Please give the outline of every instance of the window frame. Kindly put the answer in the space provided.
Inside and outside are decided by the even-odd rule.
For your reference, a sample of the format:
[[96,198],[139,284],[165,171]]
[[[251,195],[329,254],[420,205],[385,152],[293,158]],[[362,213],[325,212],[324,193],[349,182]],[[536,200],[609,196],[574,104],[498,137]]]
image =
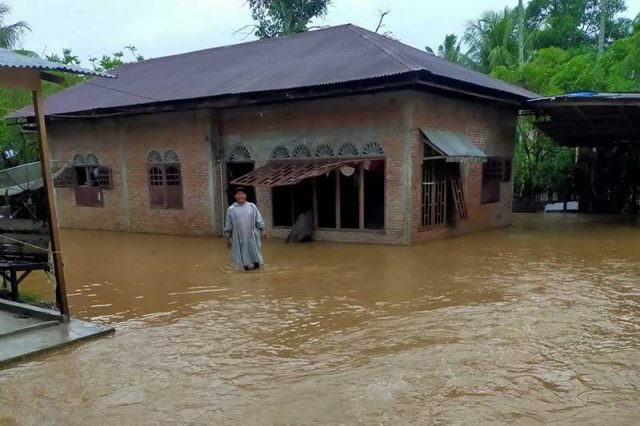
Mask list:
[[488,157],[482,165],[482,183],[480,200],[482,205],[495,204],[502,202],[502,183],[507,183],[511,181],[512,168],[512,160],[501,157],[495,156],[493,157]]
[[[146,169],[148,188],[148,200],[150,208],[160,210],[184,210],[184,178],[181,165],[180,157],[175,149],[157,150],[155,149],[148,152],[147,157],[147,169]],[[171,168],[176,168],[178,172],[172,173],[176,180],[170,180],[170,176],[168,170]],[[170,184],[170,182],[177,182],[177,184]],[[153,171],[157,168],[157,173]],[[161,198],[161,202],[156,201]]]
[[[107,186],[100,185],[99,177],[94,177],[94,170],[103,168],[95,154],[91,153],[84,157],[80,154],[76,154],[72,165],[73,173],[73,185],[76,207],[84,207],[97,208],[104,207],[104,197],[103,188],[111,188],[111,180]],[[79,183],[79,170],[83,170],[85,177],[85,182]],[[89,163],[86,160],[90,158],[94,160]],[[111,175],[110,169],[104,168],[108,170],[109,177]]]

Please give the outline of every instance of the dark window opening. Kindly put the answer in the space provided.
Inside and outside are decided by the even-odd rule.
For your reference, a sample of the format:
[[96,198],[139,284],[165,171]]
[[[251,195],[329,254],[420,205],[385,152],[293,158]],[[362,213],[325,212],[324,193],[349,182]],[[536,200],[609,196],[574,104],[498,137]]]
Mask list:
[[319,228],[336,228],[336,172],[332,172],[325,175],[323,175],[316,178],[317,220],[317,224]]
[[510,181],[511,177],[511,160],[509,160],[508,171],[508,176],[507,178],[506,162],[504,159],[496,157],[487,158],[487,161],[483,163],[482,178],[482,184],[481,203],[483,204],[496,203],[500,201],[501,183]]
[[274,226],[290,227],[294,224],[300,214],[313,210],[313,179],[306,179],[296,185],[292,186],[282,186],[272,188],[273,222]]
[[381,160],[375,160],[364,166],[364,228],[369,229],[384,229],[385,221],[384,217],[385,205],[385,162]]
[[[229,162],[226,167],[227,173],[227,191],[228,205],[232,205],[235,201],[235,196],[234,192],[238,185],[233,185],[229,183],[253,171],[254,169],[254,162]],[[254,203],[256,203],[256,199],[255,188],[251,187],[244,187],[247,195],[247,201]]]
[[351,167],[343,167],[338,170],[339,175],[340,197],[340,222],[341,228],[350,229],[359,229],[359,214],[360,210],[359,199],[359,179],[359,169]]
[[273,225],[276,226],[290,227],[293,223],[292,210],[293,212],[293,192],[291,186],[281,186],[272,188],[273,221]]
[[74,166],[76,180],[76,184],[79,186],[85,186],[89,184],[88,174],[87,171],[87,167],[85,166],[76,166],[75,168]]

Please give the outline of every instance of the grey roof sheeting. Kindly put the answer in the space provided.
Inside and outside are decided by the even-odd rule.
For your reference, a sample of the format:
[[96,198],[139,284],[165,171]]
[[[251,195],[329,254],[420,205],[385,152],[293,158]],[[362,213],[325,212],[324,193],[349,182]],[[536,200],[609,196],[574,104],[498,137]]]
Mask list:
[[[45,114],[58,115],[185,100],[213,98],[228,95],[242,95],[314,87],[425,72],[492,91],[502,96],[524,100],[540,96],[528,91],[450,62],[375,33],[349,24],[273,39],[267,39],[164,57],[124,65],[112,71],[119,77],[115,80],[91,79],[48,97],[45,102]],[[24,109],[8,117],[31,116],[30,109]]]
[[466,134],[428,128],[421,128],[421,131],[435,150],[441,153],[450,160],[456,160],[468,158],[482,160],[488,156],[472,143]]
[[42,59],[38,57],[28,56],[22,55],[0,47],[0,67],[9,68],[36,69],[46,71],[57,71],[76,74],[111,78],[115,78],[115,76],[107,73],[89,70],[75,65],[63,64]]

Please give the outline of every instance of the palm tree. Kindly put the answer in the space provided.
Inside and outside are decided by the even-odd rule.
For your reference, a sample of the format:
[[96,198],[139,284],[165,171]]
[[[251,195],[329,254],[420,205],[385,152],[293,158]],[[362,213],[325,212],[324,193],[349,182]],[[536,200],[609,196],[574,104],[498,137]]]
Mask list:
[[12,50],[16,48],[19,43],[21,42],[25,32],[31,30],[28,24],[22,20],[9,25],[5,24],[6,19],[12,9],[5,3],[0,3],[0,47],[3,48]]
[[461,44],[455,34],[446,34],[443,44],[438,47],[438,56],[442,58],[446,59],[452,62],[460,62],[461,51],[460,53]]
[[479,69],[485,72],[490,72],[496,67],[501,65],[508,66],[512,65],[518,56],[518,44],[513,13],[508,7],[501,11],[487,11],[483,13],[479,19],[469,22],[463,40],[469,48],[468,55],[471,59],[475,61]]

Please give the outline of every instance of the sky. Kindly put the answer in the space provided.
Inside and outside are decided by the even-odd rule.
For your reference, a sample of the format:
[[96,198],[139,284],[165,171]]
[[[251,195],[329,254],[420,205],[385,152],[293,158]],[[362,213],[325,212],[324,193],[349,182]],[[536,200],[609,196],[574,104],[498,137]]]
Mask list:
[[[89,65],[88,58],[123,50],[124,46],[133,45],[147,58],[156,57],[248,41],[255,38],[236,31],[252,22],[246,0],[5,0],[13,10],[6,23],[25,20],[33,30],[25,36],[23,47],[39,54],[57,53],[69,46],[85,66]],[[517,6],[518,0],[334,0],[327,17],[316,25],[334,25],[350,23],[372,30],[376,27],[379,10],[391,10],[385,21],[384,31],[390,31],[394,37],[405,43],[421,49],[428,45],[435,50],[448,33],[462,34],[468,20],[477,18],[484,10]],[[633,18],[640,12],[640,0],[627,0],[628,10],[625,15]]]

